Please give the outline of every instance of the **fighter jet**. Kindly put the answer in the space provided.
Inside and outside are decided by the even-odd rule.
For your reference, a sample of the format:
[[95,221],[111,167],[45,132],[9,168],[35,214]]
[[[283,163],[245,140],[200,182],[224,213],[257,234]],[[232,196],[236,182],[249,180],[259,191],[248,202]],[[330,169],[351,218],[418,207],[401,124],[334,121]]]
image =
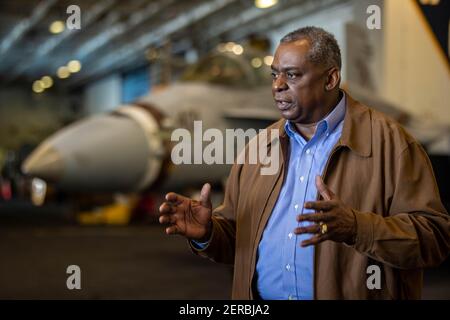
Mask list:
[[[137,192],[154,188],[159,190],[198,186],[205,182],[223,182],[229,171],[229,164],[214,164],[200,163],[175,165],[170,157],[174,143],[171,139],[174,130],[184,128],[195,136],[194,121],[201,121],[202,131],[213,128],[223,132],[227,129],[262,129],[281,117],[274,105],[270,87],[270,58],[250,49],[242,51],[230,50],[216,50],[187,69],[178,82],[142,98],[132,104],[119,106],[116,110],[110,113],[91,116],[60,130],[41,143],[24,162],[22,169],[25,174],[53,183],[61,190],[88,192]],[[344,87],[360,101],[387,113],[400,122],[408,122],[408,116],[398,108],[387,103],[381,99],[354,85]]]

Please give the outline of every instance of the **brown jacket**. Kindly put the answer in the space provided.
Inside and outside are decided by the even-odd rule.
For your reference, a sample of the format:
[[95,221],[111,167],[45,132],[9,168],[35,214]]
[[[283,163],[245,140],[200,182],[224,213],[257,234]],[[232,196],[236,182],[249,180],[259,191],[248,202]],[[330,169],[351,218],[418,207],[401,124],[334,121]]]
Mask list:
[[[315,299],[421,299],[423,272],[421,268],[439,265],[449,253],[450,243],[450,224],[449,216],[442,204],[429,159],[419,143],[398,124],[384,115],[355,101],[347,94],[347,107],[342,134],[331,153],[323,173],[324,181],[344,203],[354,209],[357,223],[356,243],[352,246],[327,240],[315,247],[314,283]],[[282,186],[289,150],[289,140],[284,130],[285,120],[281,120],[268,128],[278,128],[280,132],[280,168],[276,175],[260,175],[260,164],[234,164],[228,180],[223,204],[213,212],[213,233],[209,245],[203,250],[191,249],[196,253],[218,262],[234,264],[232,299],[257,299],[255,291],[257,250],[264,229],[273,209]],[[368,289],[366,283],[369,276],[366,269],[371,265],[378,265],[381,270],[381,289]]]

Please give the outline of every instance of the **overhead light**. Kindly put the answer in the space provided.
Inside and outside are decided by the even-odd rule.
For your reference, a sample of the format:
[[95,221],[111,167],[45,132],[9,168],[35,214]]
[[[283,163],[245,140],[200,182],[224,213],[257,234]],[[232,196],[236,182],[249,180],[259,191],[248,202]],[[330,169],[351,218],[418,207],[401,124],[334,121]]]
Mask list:
[[271,7],[278,3],[278,0],[255,0],[255,5],[258,9],[259,8],[263,9]]
[[43,88],[45,88],[46,89],[51,87],[53,84],[53,79],[49,76],[44,76],[41,78],[41,82],[43,86]]
[[49,31],[54,34],[58,34],[64,31],[65,27],[64,22],[59,20],[52,22],[49,28]]
[[81,69],[81,65],[80,61],[76,60],[71,60],[67,65],[68,70],[72,73],[75,73],[80,71]]
[[223,53],[224,52],[226,51],[226,44],[222,43],[220,43],[217,47],[217,49],[218,51]]
[[260,58],[256,57],[251,60],[251,64],[254,68],[258,68],[262,66],[262,60]]
[[420,0],[420,3],[423,5],[438,5],[440,2],[440,0]]
[[241,55],[242,54],[244,50],[242,46],[238,44],[236,46],[235,44],[233,48],[232,49],[233,53],[237,55]]
[[68,68],[69,67],[63,66],[59,68],[58,68],[57,72],[57,76],[62,79],[68,78],[70,76],[70,72]]
[[35,93],[40,93],[44,91],[44,86],[41,80],[37,80],[33,82],[32,89]]
[[235,44],[234,42],[229,42],[225,44],[225,50],[231,52],[232,52],[233,48],[234,48]]
[[265,56],[264,58],[264,62],[267,66],[271,66],[273,61],[273,56]]

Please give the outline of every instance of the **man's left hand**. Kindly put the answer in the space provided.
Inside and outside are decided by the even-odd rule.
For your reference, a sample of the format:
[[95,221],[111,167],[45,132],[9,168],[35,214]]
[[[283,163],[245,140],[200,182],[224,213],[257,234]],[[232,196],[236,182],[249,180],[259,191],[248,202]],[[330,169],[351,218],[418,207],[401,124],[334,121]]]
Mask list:
[[353,244],[356,231],[356,220],[353,211],[344,204],[325,184],[320,176],[316,176],[316,183],[317,189],[324,200],[305,203],[304,207],[308,209],[313,209],[317,213],[306,214],[302,214],[297,217],[298,222],[310,221],[315,223],[309,226],[299,227],[293,231],[296,235],[308,233],[315,235],[309,239],[302,241],[301,246],[304,247],[317,244],[326,240],[331,240],[337,242],[344,242],[348,244]]

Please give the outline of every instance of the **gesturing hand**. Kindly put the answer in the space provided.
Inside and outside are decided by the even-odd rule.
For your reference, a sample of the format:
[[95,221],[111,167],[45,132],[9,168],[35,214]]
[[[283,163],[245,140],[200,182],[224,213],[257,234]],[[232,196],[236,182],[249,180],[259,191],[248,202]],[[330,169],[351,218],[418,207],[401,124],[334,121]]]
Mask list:
[[207,241],[211,235],[212,225],[211,219],[212,213],[212,207],[210,198],[211,188],[210,184],[205,184],[201,191],[200,201],[190,199],[172,192],[166,195],[166,201],[160,206],[159,210],[161,214],[159,221],[162,224],[172,224],[166,228],[166,233],[170,235],[179,234],[191,239],[202,241]]
[[311,245],[315,245],[326,240],[331,240],[337,242],[344,242],[348,244],[353,244],[356,231],[356,223],[353,211],[344,204],[325,184],[320,176],[316,176],[316,181],[317,190],[325,200],[319,201],[306,202],[304,207],[308,209],[314,209],[316,213],[298,215],[297,219],[299,222],[306,221],[315,222],[311,226],[299,227],[294,230],[294,234],[306,234],[304,233],[315,234],[309,239],[302,241],[301,246],[304,247]]

